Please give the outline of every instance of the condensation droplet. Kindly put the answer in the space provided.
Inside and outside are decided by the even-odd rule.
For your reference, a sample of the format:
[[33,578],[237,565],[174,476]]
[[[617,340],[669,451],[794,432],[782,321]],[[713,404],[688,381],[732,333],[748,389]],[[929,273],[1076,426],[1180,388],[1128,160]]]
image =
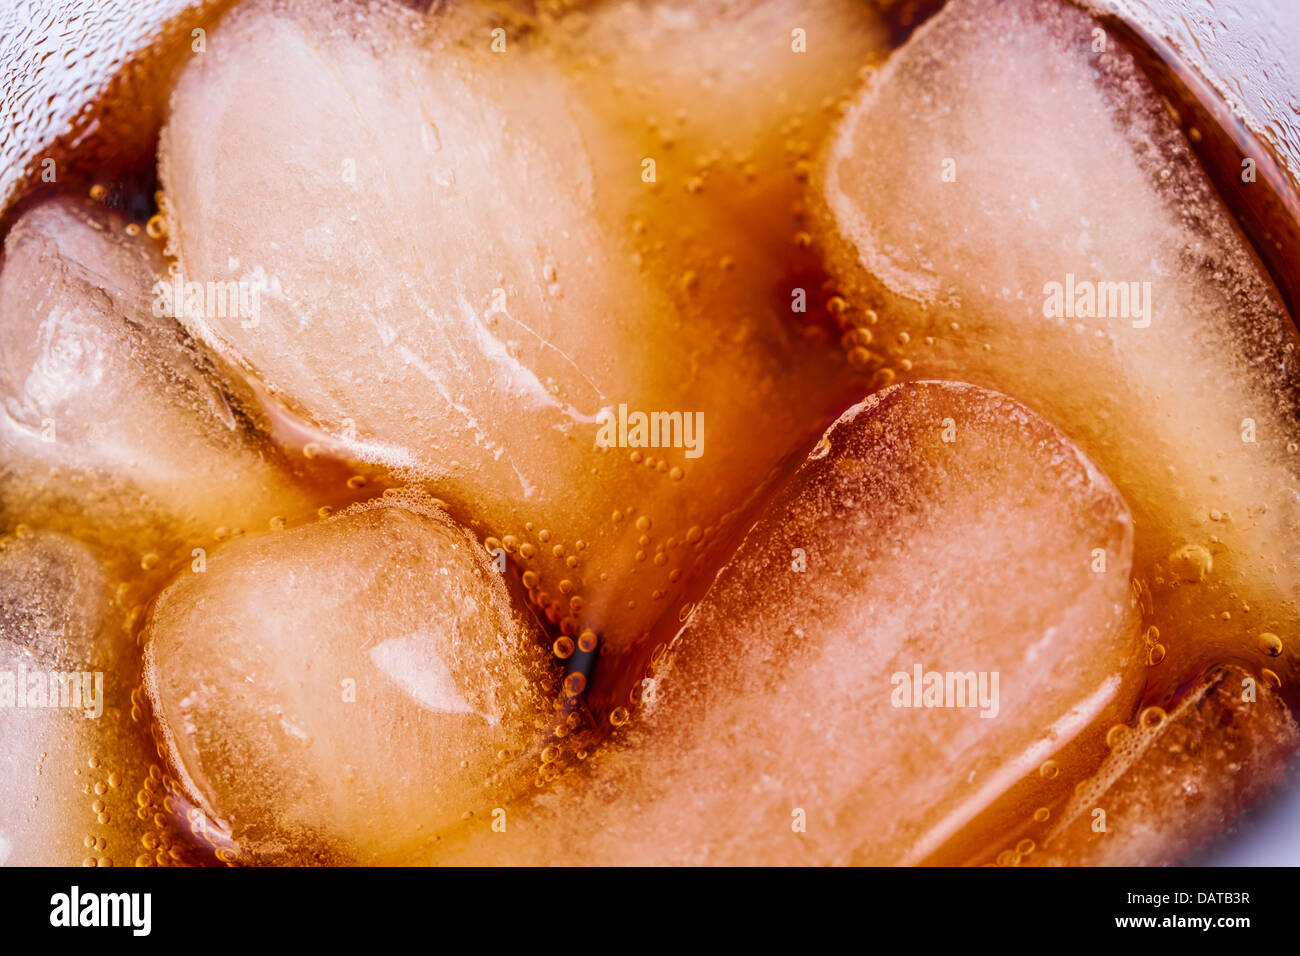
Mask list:
[[1143,710],[1140,715],[1139,720],[1142,726],[1151,729],[1159,727],[1165,720],[1167,716],[1166,712],[1159,706],[1152,706]]
[[1258,642],[1258,646],[1261,652],[1270,657],[1276,657],[1280,656],[1283,650],[1283,642],[1279,636],[1270,632],[1264,632],[1259,635]]

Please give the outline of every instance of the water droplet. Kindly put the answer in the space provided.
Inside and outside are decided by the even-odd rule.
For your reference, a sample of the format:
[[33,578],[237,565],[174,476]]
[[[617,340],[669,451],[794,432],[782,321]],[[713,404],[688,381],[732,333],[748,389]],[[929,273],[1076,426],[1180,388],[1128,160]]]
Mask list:
[[1203,546],[1196,544],[1187,544],[1173,552],[1169,557],[1170,569],[1177,577],[1186,582],[1200,582],[1212,571],[1213,561],[1211,553]]
[[1279,636],[1270,632],[1264,632],[1259,635],[1258,642],[1258,646],[1262,653],[1270,657],[1277,657],[1281,655],[1283,648],[1283,643]]
[[860,371],[864,370],[870,366],[872,358],[870,351],[863,347],[858,346],[853,348],[848,352],[847,359],[852,367]]
[[895,370],[888,368],[880,368],[873,376],[871,381],[874,388],[878,389],[882,389],[892,384],[896,376]]
[[1160,726],[1164,722],[1167,717],[1166,713],[1160,706],[1152,706],[1143,710],[1140,715],[1139,720],[1142,726],[1149,729],[1154,729]]
[[563,685],[564,694],[569,697],[575,697],[581,694],[586,688],[586,678],[583,673],[575,671],[565,677]]

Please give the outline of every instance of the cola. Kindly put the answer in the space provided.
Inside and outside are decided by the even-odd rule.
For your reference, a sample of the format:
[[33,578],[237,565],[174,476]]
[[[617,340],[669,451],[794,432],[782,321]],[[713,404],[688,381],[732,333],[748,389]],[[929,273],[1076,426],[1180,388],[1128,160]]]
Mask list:
[[[290,862],[1103,863],[1179,860],[1268,788],[1295,745],[1296,331],[1300,204],[1285,143],[1269,142],[1147,18],[1059,3],[739,3],[714,12],[679,3],[519,7],[158,2],[104,23],[64,18],[58,4],[19,3],[9,35],[49,44],[67,27],[93,55],[87,74],[6,60],[11,103],[58,90],[56,114],[17,110],[5,178],[0,555],[25,563],[34,538],[97,618],[76,628],[50,619],[62,592],[14,591],[0,620],[19,675],[33,656],[102,654],[108,706],[90,734],[13,725],[15,775],[32,774],[41,735],[64,734],[68,772],[30,784],[64,794],[9,807],[0,829],[39,833],[12,862],[275,863]],[[1097,808],[1115,825],[1169,816],[1162,780],[1211,786],[1224,740],[1249,782],[1180,834],[1161,824],[1116,850],[1095,840]],[[981,708],[999,733],[968,747],[962,706],[926,703],[925,676],[1002,695]],[[1039,69],[1076,95],[1080,141],[1052,135],[1053,105],[1026,94]],[[1008,117],[1010,101],[1044,126],[1040,153],[1018,126],[982,141],[954,115]],[[1024,561],[982,510],[1019,481]],[[1079,588],[1037,603],[1003,596],[1044,568]],[[1030,639],[1036,628],[1098,642],[1090,665]],[[708,781],[761,793],[719,826]],[[998,660],[947,614],[952,606],[1016,648]],[[464,585],[454,609],[403,578],[443,574]],[[875,561],[864,527],[912,555],[900,573]],[[848,675],[875,704],[915,683],[915,702],[860,714]],[[1057,668],[1031,707],[1018,664]],[[1075,206],[1042,203],[1064,181],[1093,190]],[[579,840],[573,820],[609,819],[604,840]],[[998,28],[1013,40],[1003,61],[977,52]],[[361,760],[389,732],[404,760]],[[841,823],[866,807],[881,835]],[[842,587],[848,574],[906,602]],[[410,603],[433,621],[425,630],[393,609]],[[1077,540],[1078,554],[1058,567],[1053,549]],[[872,446],[871,426],[908,444]],[[953,82],[921,85],[940,62]]]

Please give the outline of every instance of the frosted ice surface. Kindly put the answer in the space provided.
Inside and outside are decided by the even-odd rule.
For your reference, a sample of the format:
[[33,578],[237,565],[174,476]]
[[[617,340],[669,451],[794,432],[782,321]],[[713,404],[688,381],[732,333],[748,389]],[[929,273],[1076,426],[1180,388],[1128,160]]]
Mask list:
[[[959,383],[915,383],[887,389],[846,412],[766,510],[669,648],[625,737],[597,755],[591,773],[577,775],[559,797],[543,797],[515,815],[515,837],[472,840],[466,854],[611,863],[898,863],[919,860],[966,826],[1018,780],[1131,708],[1142,681],[1137,614],[1130,599],[1131,519],[1113,485],[1058,431],[1006,396]],[[924,689],[940,674],[942,707],[911,694],[917,668]]]
[[1103,865],[1124,866],[1173,864],[1212,837],[1224,833],[1242,811],[1279,781],[1288,756],[1300,746],[1300,731],[1283,701],[1257,675],[1234,664],[1209,673],[1169,715],[1153,710],[1118,739],[1112,754],[1044,829],[1047,835],[1038,839],[1040,849],[1019,862],[1043,865]]
[[38,203],[20,216],[6,238],[0,278],[0,497],[11,517],[24,520],[51,510],[90,518],[117,529],[160,517],[191,534],[209,533],[218,525],[260,524],[297,500],[283,476],[260,455],[249,423],[220,383],[210,362],[160,303],[155,284],[166,274],[156,245],[144,235],[128,236],[122,218],[86,200],[59,198]]
[[[366,457],[379,458],[435,478],[436,492],[474,520],[479,533],[517,542],[553,617],[569,617],[576,597],[594,624],[624,614],[618,637],[636,633],[658,615],[717,526],[837,402],[836,366],[789,327],[790,294],[751,280],[772,260],[755,224],[737,218],[727,197],[742,194],[714,178],[698,193],[689,192],[687,171],[697,153],[683,138],[683,160],[629,119],[652,110],[668,125],[698,97],[679,77],[642,89],[636,82],[651,55],[600,38],[623,35],[616,10],[593,17],[590,50],[601,66],[587,70],[573,51],[512,35],[497,54],[481,11],[450,8],[423,18],[385,4],[326,14],[308,4],[251,2],[224,20],[178,83],[159,155],[174,252],[185,276],[205,281],[262,276],[276,285],[256,329],[220,321],[192,322],[196,332],[251,370],[284,402]],[[673,414],[657,447],[641,447],[600,425],[626,415]],[[638,39],[674,56],[682,30],[647,22]],[[772,62],[795,62],[785,25]],[[788,185],[766,209],[791,215]],[[666,276],[661,259],[702,263]],[[793,244],[793,221],[779,233],[783,257]],[[619,109],[609,105],[615,86],[628,92]],[[795,84],[789,96],[803,108],[808,92]],[[781,166],[782,183],[795,185],[794,172]],[[650,182],[645,159],[660,160]]]
[[470,812],[486,818],[534,741],[543,712],[544,654],[533,624],[511,608],[505,584],[470,536],[429,503],[402,496],[352,508],[315,525],[233,542],[212,555],[203,574],[182,573],[159,597],[148,624],[145,680],[172,757],[188,793],[213,819],[226,823],[240,848],[263,861],[397,861]]
[[[0,779],[0,863],[11,865],[81,865],[86,858],[134,856],[135,838],[120,839],[123,821],[134,818],[135,802],[120,777],[112,792],[97,796],[91,789],[101,778],[86,763],[109,742],[118,752],[129,744],[114,733],[121,727],[123,682],[131,680],[108,618],[108,582],[96,558],[84,545],[60,535],[43,532],[0,541]],[[120,819],[99,821],[92,804],[98,799]]]
[[[1296,335],[1273,287],[1193,158],[1186,140],[1127,53],[1079,9],[1055,0],[956,0],[930,21],[873,76],[848,110],[823,166],[824,238],[836,271],[859,308],[874,307],[880,321],[860,336],[883,377],[958,377],[1005,390],[1064,428],[1117,484],[1132,508],[1137,529],[1137,572],[1152,588],[1155,617],[1174,661],[1212,646],[1254,649],[1258,632],[1292,632],[1296,625],[1300,475]],[[1201,557],[1188,575],[1188,553]]]
[[[376,667],[391,681],[403,690],[420,706],[434,713],[454,713],[473,714],[477,713],[461,695],[445,662],[435,650],[436,640],[421,630],[409,635],[387,639],[369,649],[369,657]],[[490,714],[479,714],[494,723],[496,718]]]
[[1213,867],[1274,866],[1290,866],[1300,853],[1300,830],[1294,825],[1300,806],[1300,795],[1297,791],[1297,781],[1300,764],[1292,753],[1273,790],[1244,811],[1229,831],[1211,839],[1183,858],[1184,865]]

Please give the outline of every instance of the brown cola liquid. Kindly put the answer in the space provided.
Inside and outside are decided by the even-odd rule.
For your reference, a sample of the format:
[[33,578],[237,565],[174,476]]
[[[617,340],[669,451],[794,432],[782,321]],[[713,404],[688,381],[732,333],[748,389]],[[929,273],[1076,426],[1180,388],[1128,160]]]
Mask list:
[[[6,186],[0,227],[6,230],[26,204],[51,191],[89,195],[146,228],[158,212],[156,148],[171,85],[191,53],[199,31],[207,31],[233,3],[227,0],[187,5],[152,0],[131,15],[139,22],[153,21],[146,42],[134,50],[103,56],[97,70],[113,78],[77,110],[70,130],[45,139]],[[1131,49],[1270,275],[1292,317],[1300,306],[1300,194],[1286,172],[1205,80],[1183,63],[1169,43],[1109,14],[1099,21]],[[131,658],[137,670],[129,681],[132,722],[116,742],[116,752],[86,754],[86,775],[72,784],[83,789],[93,818],[101,780],[117,779],[112,791],[123,796],[116,813],[135,817],[128,825],[138,836],[136,852],[107,854],[93,832],[85,834],[85,862],[147,865],[235,863],[241,858],[228,836],[187,802],[167,767],[139,680],[139,649]],[[611,715],[636,703],[642,679],[653,673],[665,648],[764,502],[760,495],[714,544],[678,603],[630,654],[613,659],[579,653],[567,666],[587,674],[587,690],[577,705],[594,743],[611,728]],[[254,412],[267,429],[267,454],[283,461],[323,515],[402,483],[381,468],[341,457],[327,440],[267,399]],[[831,300],[835,292],[815,249],[791,245],[782,280],[814,290],[803,330],[835,350],[841,346]],[[110,558],[110,572],[125,581],[126,624],[137,636],[153,593],[189,562],[187,552],[157,555],[147,569]],[[32,527],[66,531],[75,537],[96,541],[100,534],[74,514],[13,513],[0,502],[0,536],[20,534]],[[879,3],[891,26],[891,41],[897,45],[942,4],[931,0]],[[103,29],[73,23],[73,32],[87,49],[112,47]],[[808,422],[808,444],[791,452],[785,465],[802,460],[826,423]],[[1256,161],[1256,181],[1248,186],[1240,178],[1244,156]],[[123,554],[153,552],[149,542],[117,542]],[[1293,710],[1300,705],[1294,682],[1284,682],[1282,691]],[[73,83],[63,98],[92,95],[89,85]],[[10,149],[45,131],[33,120],[28,137],[13,136]],[[539,615],[551,641],[561,636],[559,625]],[[36,79],[58,85],[57,62]],[[58,175],[50,182],[43,160],[55,161]],[[793,205],[799,196],[791,184],[783,198]],[[304,862],[333,862],[315,858],[304,849]],[[1190,685],[1198,673],[1186,673],[1183,680]]]

